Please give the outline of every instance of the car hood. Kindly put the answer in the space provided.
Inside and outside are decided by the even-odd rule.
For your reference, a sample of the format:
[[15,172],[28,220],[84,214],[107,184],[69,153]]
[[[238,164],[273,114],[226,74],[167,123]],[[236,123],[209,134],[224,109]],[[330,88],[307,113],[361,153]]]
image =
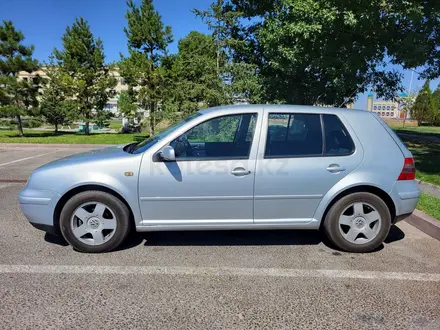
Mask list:
[[122,149],[127,145],[126,144],[120,145],[97,149],[72,155],[52,161],[47,164],[37,169],[39,170],[46,169],[57,167],[72,165],[79,165],[85,163],[106,161],[111,160],[117,158],[124,158],[132,156],[132,154],[126,152]]

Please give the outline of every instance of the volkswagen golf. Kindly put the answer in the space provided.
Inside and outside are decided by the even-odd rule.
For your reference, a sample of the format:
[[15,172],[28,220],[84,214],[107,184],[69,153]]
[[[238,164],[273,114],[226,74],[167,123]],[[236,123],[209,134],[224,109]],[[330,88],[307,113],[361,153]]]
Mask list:
[[139,232],[150,231],[256,229],[262,230],[299,229],[320,229],[338,249],[351,252],[366,252],[376,249],[388,235],[391,225],[411,214],[415,208],[421,193],[415,181],[415,168],[412,154],[389,127],[376,115],[367,111],[303,106],[277,105],[248,105],[219,107],[200,111],[162,132],[139,143],[110,147],[74,155],[54,161],[35,170],[18,196],[22,211],[33,226],[48,232],[61,235],[77,250],[85,252],[106,252],[117,248],[124,240],[132,227]]

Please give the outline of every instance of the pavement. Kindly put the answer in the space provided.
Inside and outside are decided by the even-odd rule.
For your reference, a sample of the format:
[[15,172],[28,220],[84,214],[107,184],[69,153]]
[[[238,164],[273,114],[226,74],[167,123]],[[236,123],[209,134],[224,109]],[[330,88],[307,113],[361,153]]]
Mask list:
[[119,250],[104,254],[84,254],[75,251],[61,239],[34,229],[22,215],[17,200],[17,195],[31,171],[51,160],[81,151],[81,149],[48,149],[28,150],[7,148],[0,151],[0,329],[118,329],[122,328],[141,329],[440,329],[440,243],[404,221],[393,227],[384,245],[374,252],[365,254],[351,254],[334,250],[317,231],[277,231],[159,232],[137,234],[133,233]]

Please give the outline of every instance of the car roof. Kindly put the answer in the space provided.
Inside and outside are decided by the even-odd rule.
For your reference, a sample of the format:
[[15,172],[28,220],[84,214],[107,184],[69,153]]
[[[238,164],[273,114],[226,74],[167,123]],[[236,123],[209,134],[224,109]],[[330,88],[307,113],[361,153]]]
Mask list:
[[364,110],[360,110],[343,108],[325,107],[318,106],[300,105],[283,105],[255,104],[250,105],[231,105],[215,107],[202,110],[198,111],[202,114],[205,114],[217,112],[244,110],[248,111],[254,109],[255,111],[263,109],[274,112],[284,112],[282,111],[290,112],[313,113],[322,113],[341,114],[349,112],[358,114],[362,114],[371,113]]

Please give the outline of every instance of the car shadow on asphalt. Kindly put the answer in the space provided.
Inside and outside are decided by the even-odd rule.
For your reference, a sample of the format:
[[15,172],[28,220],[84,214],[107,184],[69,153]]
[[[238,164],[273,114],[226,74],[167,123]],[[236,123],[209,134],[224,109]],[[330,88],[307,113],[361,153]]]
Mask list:
[[[120,251],[133,248],[142,244],[145,247],[170,246],[260,246],[291,245],[316,245],[322,243],[326,246],[336,251],[340,251],[325,236],[322,232],[311,230],[229,230],[225,231],[175,231],[153,232],[141,233],[131,232],[124,242],[116,251]],[[389,235],[383,243],[388,244],[404,239],[405,235],[401,229],[394,225],[390,229]],[[46,233],[44,239],[50,243],[63,246],[69,245],[61,236],[57,236]],[[381,244],[378,248],[371,252],[377,252],[383,249],[385,245]]]

